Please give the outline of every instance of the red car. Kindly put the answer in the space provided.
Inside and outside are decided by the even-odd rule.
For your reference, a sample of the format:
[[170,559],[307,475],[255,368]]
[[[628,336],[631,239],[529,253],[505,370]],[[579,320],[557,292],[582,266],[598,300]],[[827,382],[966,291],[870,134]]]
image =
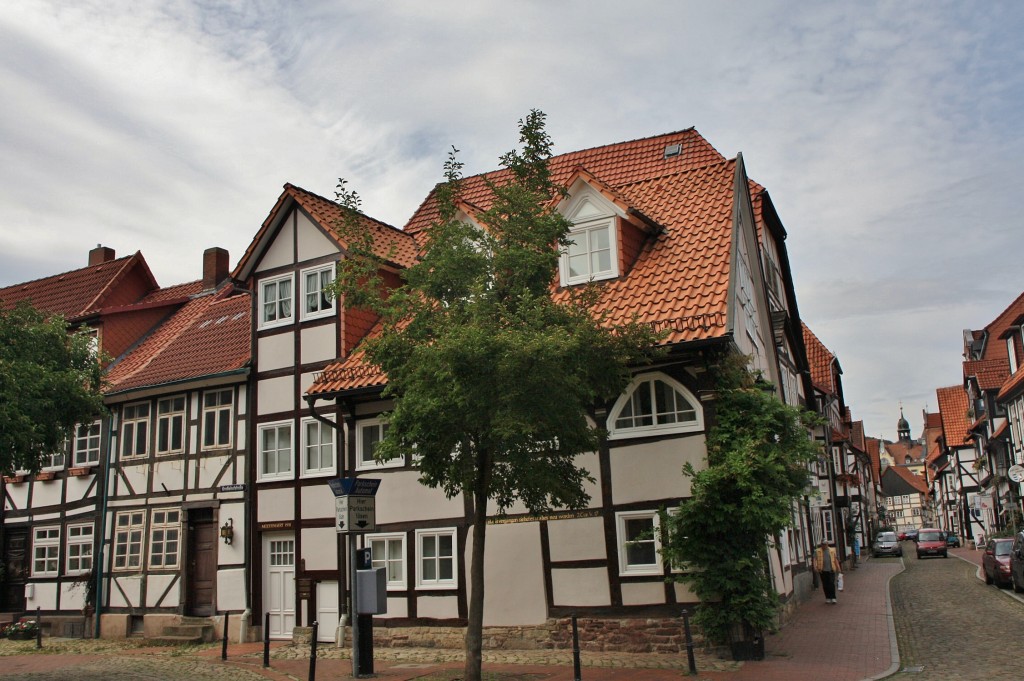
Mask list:
[[926,555],[939,556],[946,558],[948,554],[948,549],[945,531],[934,528],[920,528],[918,535],[916,552],[919,559]]
[[986,584],[996,584],[1000,586],[1009,586],[1011,582],[1011,570],[1010,561],[1013,538],[998,538],[989,540],[986,546],[982,561]]

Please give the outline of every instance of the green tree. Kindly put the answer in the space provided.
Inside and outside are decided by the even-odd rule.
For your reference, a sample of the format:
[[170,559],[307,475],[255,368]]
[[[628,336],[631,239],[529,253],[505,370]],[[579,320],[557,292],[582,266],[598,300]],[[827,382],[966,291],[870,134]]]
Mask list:
[[92,337],[86,333],[70,332],[64,319],[59,316],[49,317],[27,305],[23,304],[11,309],[0,309],[0,470],[9,473],[20,469],[38,471],[43,457],[61,450],[76,423],[91,421],[102,413],[101,366],[94,351]]
[[769,570],[769,541],[777,541],[782,531],[792,523],[794,503],[807,489],[810,463],[820,454],[820,447],[810,436],[809,430],[819,422],[816,414],[785,404],[763,383],[747,371],[744,358],[732,355],[724,357],[717,370],[717,397],[714,403],[715,421],[708,433],[707,467],[699,472],[687,463],[683,473],[692,479],[692,496],[673,512],[662,512],[662,526],[665,531],[663,554],[668,561],[683,568],[677,579],[691,583],[701,603],[694,618],[707,637],[716,642],[734,641],[771,628],[777,611],[778,601]]
[[621,393],[630,379],[630,364],[641,361],[657,339],[649,329],[637,323],[612,329],[590,312],[596,291],[590,286],[552,297],[561,247],[568,245],[570,224],[554,206],[564,192],[551,181],[548,165],[552,144],[544,128],[544,114],[536,110],[520,122],[521,150],[502,155],[502,180],[488,183],[494,204],[476,218],[481,226],[457,218],[462,169],[454,148],[445,165],[446,182],[436,190],[440,218],[430,230],[419,261],[405,272],[403,286],[386,294],[369,238],[357,228],[358,197],[339,183],[338,202],[351,210],[345,226],[352,256],[339,265],[338,292],[349,304],[373,309],[383,320],[383,332],[364,342],[366,355],[389,376],[386,394],[394,400],[387,434],[375,452],[379,459],[416,454],[423,484],[441,488],[449,498],[462,494],[469,502],[472,539],[465,679],[480,680],[484,587],[484,556],[489,503],[500,514],[518,499],[532,513],[583,507],[589,501],[584,485],[592,476],[577,464],[577,455],[597,449],[600,435],[588,419],[588,409]]

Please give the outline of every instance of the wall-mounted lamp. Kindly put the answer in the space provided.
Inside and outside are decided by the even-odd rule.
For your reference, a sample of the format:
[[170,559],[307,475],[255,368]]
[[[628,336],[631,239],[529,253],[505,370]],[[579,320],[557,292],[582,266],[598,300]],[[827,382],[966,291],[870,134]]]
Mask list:
[[226,545],[231,545],[233,540],[233,519],[229,518],[220,528],[220,535]]

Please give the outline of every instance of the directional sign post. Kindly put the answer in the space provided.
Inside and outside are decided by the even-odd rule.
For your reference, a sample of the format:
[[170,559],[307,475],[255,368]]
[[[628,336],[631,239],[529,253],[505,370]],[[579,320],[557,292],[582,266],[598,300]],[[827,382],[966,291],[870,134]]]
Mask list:
[[338,496],[336,500],[336,532],[341,533],[352,533],[371,532],[376,530],[375,517],[375,498],[371,496]]

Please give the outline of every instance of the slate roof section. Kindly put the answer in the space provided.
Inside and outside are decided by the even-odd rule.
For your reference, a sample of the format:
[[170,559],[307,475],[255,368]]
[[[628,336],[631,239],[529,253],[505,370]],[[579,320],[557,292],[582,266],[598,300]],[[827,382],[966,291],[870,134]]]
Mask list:
[[[566,154],[551,158],[552,177],[557,184],[576,177],[593,180],[595,188],[612,194],[615,202],[663,229],[649,236],[631,268],[619,278],[596,282],[599,294],[594,313],[606,315],[608,323],[615,326],[636,319],[666,332],[665,345],[721,338],[727,333],[730,268],[733,228],[734,190],[739,164],[738,160],[726,160],[692,129],[684,131]],[[315,395],[384,385],[385,376],[362,363],[365,357],[357,353],[325,369],[308,392]],[[509,174],[500,171],[464,179],[462,200],[479,210],[489,209],[492,199],[485,180],[500,182]],[[405,231],[422,240],[424,231],[438,219],[433,191],[406,225]],[[665,146],[682,144],[682,154],[665,159]],[[754,182],[747,182],[752,196],[764,190]],[[555,291],[556,300],[568,293]]]
[[813,386],[828,395],[834,395],[836,390],[833,373],[833,363],[837,361],[835,356],[817,337],[806,324],[802,324],[803,338],[811,373],[812,382]]
[[248,292],[235,290],[229,285],[217,292],[193,298],[109,370],[106,394],[111,395],[240,371],[249,365],[251,354],[251,299]]
[[[335,202],[291,184],[285,184],[282,194],[233,271],[232,276],[238,279],[245,279],[254,267],[261,251],[272,235],[270,231],[293,206],[297,206],[311,217],[336,243],[343,252],[348,249],[347,240],[337,231],[336,226],[342,222],[345,216],[344,210]],[[417,245],[411,236],[392,226],[360,213],[358,218],[360,226],[372,234],[375,254],[396,267],[407,267],[414,263],[417,253]]]
[[[924,478],[917,475],[908,469],[897,466],[891,466],[887,468],[886,474],[890,475],[889,471],[913,491],[922,494],[928,494],[928,489],[927,484]],[[898,484],[892,484],[893,481],[886,481],[885,487],[888,489],[899,490],[902,486]],[[909,492],[904,492],[896,491],[895,494],[904,494]],[[887,494],[887,496],[893,496],[893,494]]]
[[968,445],[969,428],[971,424],[968,415],[969,406],[967,396],[962,385],[940,388],[936,390],[938,404],[946,446],[953,448]]
[[135,254],[79,269],[5,287],[0,289],[0,302],[6,308],[11,308],[23,301],[44,312],[62,315],[70,322],[100,312],[108,295],[114,288],[118,280],[137,267],[152,289],[157,289],[157,284],[141,253]]

